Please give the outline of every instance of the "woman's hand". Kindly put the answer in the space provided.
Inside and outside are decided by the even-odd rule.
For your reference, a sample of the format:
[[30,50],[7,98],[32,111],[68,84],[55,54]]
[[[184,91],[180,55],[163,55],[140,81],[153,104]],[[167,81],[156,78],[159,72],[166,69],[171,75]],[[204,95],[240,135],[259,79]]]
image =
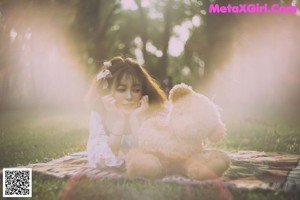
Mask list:
[[137,136],[138,132],[137,132],[140,126],[143,116],[145,115],[149,108],[149,97],[146,95],[142,97],[140,101],[140,106],[136,109],[134,110],[130,116],[130,123],[132,132]]
[[118,109],[116,105],[116,101],[114,97],[111,95],[105,95],[107,96],[103,96],[101,99],[105,109],[109,112],[114,112],[112,113],[120,114]]
[[140,101],[140,106],[133,111],[131,115],[131,117],[135,117],[138,118],[142,116],[144,115],[142,114],[145,114],[149,108],[149,99],[148,95],[146,95],[142,97]]
[[103,97],[102,98],[103,105],[106,111],[105,116],[105,117],[109,119],[107,121],[110,133],[108,140],[108,143],[111,149],[115,155],[118,155],[123,134],[125,133],[127,124],[128,122],[128,117],[116,106],[116,102],[115,98],[111,95],[108,95]]

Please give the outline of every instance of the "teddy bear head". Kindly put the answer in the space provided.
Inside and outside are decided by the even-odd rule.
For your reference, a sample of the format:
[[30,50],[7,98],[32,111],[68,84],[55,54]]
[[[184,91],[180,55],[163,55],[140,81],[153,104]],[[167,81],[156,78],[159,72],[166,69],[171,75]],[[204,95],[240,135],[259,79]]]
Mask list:
[[196,142],[203,142],[207,140],[207,139],[213,142],[216,142],[223,138],[226,132],[225,126],[220,117],[219,111],[216,105],[205,96],[195,92],[191,87],[184,84],[179,84],[174,86],[170,92],[169,99],[171,103],[171,108],[170,112],[168,116],[168,122],[176,136],[183,139]]

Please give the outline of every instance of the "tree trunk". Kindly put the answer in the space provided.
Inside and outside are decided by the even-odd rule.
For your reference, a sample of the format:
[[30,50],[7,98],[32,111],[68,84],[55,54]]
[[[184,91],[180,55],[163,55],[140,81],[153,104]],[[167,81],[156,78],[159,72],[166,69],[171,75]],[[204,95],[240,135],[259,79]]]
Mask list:
[[165,7],[164,14],[164,30],[162,42],[162,49],[163,55],[159,62],[160,72],[160,79],[162,80],[167,77],[168,59],[168,52],[169,42],[171,34],[172,23],[171,14],[171,8],[172,2],[173,1],[169,0],[168,1]]
[[148,27],[147,18],[145,11],[142,7],[141,5],[141,1],[139,0],[135,0],[135,2],[137,5],[139,10],[140,20],[140,33],[141,39],[143,43],[142,51],[145,64],[145,66],[148,66],[148,54],[146,49],[146,45],[148,40],[147,27]]

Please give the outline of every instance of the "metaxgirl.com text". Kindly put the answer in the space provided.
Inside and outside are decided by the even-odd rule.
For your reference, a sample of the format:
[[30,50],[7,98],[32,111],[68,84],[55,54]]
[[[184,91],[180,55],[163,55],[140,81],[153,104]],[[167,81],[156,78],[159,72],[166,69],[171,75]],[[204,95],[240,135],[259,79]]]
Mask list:
[[277,4],[269,5],[265,3],[266,4],[262,4],[256,3],[254,4],[248,4],[230,5],[232,4],[224,5],[214,4],[210,4],[208,12],[211,13],[296,13],[297,11],[297,7],[295,6],[285,6]]

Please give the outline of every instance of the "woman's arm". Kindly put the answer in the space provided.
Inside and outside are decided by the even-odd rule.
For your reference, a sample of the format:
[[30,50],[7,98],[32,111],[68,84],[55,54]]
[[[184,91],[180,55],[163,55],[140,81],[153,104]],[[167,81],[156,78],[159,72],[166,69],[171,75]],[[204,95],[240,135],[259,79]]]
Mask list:
[[146,95],[142,97],[140,101],[141,105],[132,113],[131,114],[129,119],[131,131],[133,134],[133,140],[134,145],[137,145],[138,143],[138,137],[139,133],[138,132],[141,125],[149,109],[149,102],[148,95]]
[[120,149],[122,138],[126,128],[126,123],[128,123],[126,117],[122,111],[117,108],[115,104],[115,100],[112,95],[107,95],[103,97],[102,98],[102,102],[105,109],[106,109],[105,116],[107,120],[108,124],[109,134],[108,143],[115,155],[118,155],[118,153]]
[[112,151],[117,156],[120,149],[120,147],[124,132],[125,128],[125,123],[126,123],[124,119],[116,119],[116,121],[111,129],[108,140],[108,143]]
[[[103,121],[98,112],[92,111],[90,116],[89,133],[89,140],[87,146],[88,161],[91,166],[96,167],[106,167],[109,165],[113,166],[116,158],[109,144],[110,138],[105,128],[104,127]],[[109,164],[109,163],[113,163],[113,164]]]

